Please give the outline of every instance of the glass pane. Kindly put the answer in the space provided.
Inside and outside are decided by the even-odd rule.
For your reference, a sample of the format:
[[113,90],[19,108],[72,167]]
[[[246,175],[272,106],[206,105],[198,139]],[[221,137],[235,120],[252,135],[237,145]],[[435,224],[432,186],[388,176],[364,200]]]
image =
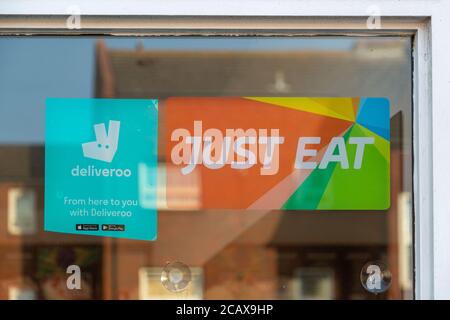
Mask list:
[[[407,37],[307,37],[243,37],[69,38],[59,37],[5,38],[0,39],[0,206],[0,293],[1,299],[266,299],[409,299],[413,298],[412,185],[412,78],[411,39]],[[237,210],[203,209],[201,183],[195,178],[178,190],[179,210],[168,210],[160,203],[158,213],[158,237],[155,242],[44,232],[45,100],[50,97],[67,98],[160,99],[159,138],[159,167],[165,167],[167,117],[164,113],[168,97],[387,97],[390,103],[390,209],[377,211]],[[371,261],[385,265],[391,277],[390,289],[377,295],[366,291],[367,279],[361,280],[361,270]],[[69,265],[79,265],[82,278],[82,290],[71,290],[66,286]],[[189,280],[185,288],[173,287],[188,274]],[[225,190],[231,186],[217,180],[217,190]],[[160,184],[158,193],[165,192]]]

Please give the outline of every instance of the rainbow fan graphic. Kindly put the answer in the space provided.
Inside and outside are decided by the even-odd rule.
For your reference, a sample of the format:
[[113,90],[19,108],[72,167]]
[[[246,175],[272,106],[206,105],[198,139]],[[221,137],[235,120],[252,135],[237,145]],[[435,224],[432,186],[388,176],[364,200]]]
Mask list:
[[[373,137],[375,141],[374,147],[365,148],[364,162],[360,169],[356,170],[348,169],[342,169],[338,163],[331,164],[325,169],[317,169],[300,172],[296,170],[290,176],[275,187],[275,192],[282,194],[287,194],[283,191],[295,181],[299,179],[299,184],[295,190],[280,207],[287,210],[305,209],[314,210],[367,210],[386,209],[390,206],[389,187],[390,136],[389,123],[389,101],[384,98],[372,98],[350,99],[341,104],[334,99],[314,99],[308,104],[304,98],[275,98],[261,99],[257,101],[263,101],[286,107],[322,115],[326,117],[343,120],[347,123],[347,127],[342,135],[346,142],[346,147],[348,154],[356,154],[356,146],[348,143],[350,137]],[[258,207],[256,202],[252,207]],[[317,102],[317,106],[311,102]],[[282,184],[286,184],[284,189]]]
[[[254,166],[246,170],[235,170],[226,165],[217,170],[211,170],[200,164],[192,173],[201,177],[202,208],[214,209],[274,209],[297,210],[384,210],[390,207],[390,111],[389,100],[385,98],[342,98],[270,97],[222,97],[218,98],[169,98],[166,104],[167,134],[166,159],[169,159],[175,143],[170,141],[170,134],[178,127],[193,131],[193,121],[202,121],[203,129],[215,128],[224,132],[230,128],[241,128],[245,130],[251,128],[278,129],[285,142],[280,145],[278,167],[275,175],[261,175],[260,167]],[[309,147],[317,149],[314,156],[305,157],[305,161],[320,163],[328,149],[333,138],[342,137],[345,143],[345,148],[349,166],[345,168],[338,162],[331,162],[324,168],[317,166],[313,169],[296,169],[294,165],[296,160],[299,137],[320,137],[320,143]],[[373,143],[365,146],[360,166],[355,166],[357,145],[350,142],[356,138],[373,138]],[[168,203],[170,208],[170,188],[178,186],[186,176],[180,175],[175,177],[167,176]]]

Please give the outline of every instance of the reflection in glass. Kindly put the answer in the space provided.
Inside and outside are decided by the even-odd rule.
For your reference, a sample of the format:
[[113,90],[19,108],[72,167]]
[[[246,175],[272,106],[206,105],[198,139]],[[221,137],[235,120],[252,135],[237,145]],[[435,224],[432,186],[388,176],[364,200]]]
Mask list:
[[[169,261],[179,261],[189,266],[193,275],[199,275],[182,294],[184,298],[211,299],[407,299],[413,298],[412,173],[411,39],[404,37],[351,38],[347,37],[322,38],[275,37],[234,38],[223,37],[171,38],[142,38],[139,46],[136,38],[0,38],[0,125],[3,129],[0,135],[0,217],[9,228],[0,228],[0,299],[131,299],[174,298],[160,283],[161,270]],[[200,210],[202,192],[201,177],[193,177],[188,186],[180,183],[174,198],[180,209],[168,211],[164,204],[164,181],[158,181],[158,238],[154,243],[43,232],[43,216],[45,97],[159,98],[164,102],[168,96],[205,96],[388,97],[391,103],[391,154],[390,161],[391,183],[391,206],[389,210],[376,212]],[[364,290],[358,277],[365,263],[377,260],[386,264],[393,275],[389,291],[376,296]],[[81,292],[69,291],[64,286],[66,277],[65,268],[75,261],[80,263],[85,290]],[[146,168],[141,168],[141,198],[144,202],[150,186],[145,184]],[[9,191],[15,189],[30,190],[36,196],[10,196]],[[165,118],[159,118],[160,137],[165,136]],[[160,155],[159,168],[165,168],[165,158]],[[162,139],[159,146],[162,156],[166,147]],[[36,232],[18,232],[19,228],[32,230]],[[225,188],[218,180],[216,188]],[[33,211],[36,215],[35,222],[30,218]],[[11,201],[18,206],[12,211]]]

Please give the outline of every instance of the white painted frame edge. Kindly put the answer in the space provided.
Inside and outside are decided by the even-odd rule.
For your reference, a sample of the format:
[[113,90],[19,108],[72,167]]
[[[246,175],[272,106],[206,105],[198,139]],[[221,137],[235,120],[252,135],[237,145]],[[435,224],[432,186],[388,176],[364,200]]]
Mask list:
[[413,51],[414,64],[413,83],[413,110],[415,246],[415,291],[417,299],[450,299],[450,253],[447,247],[450,240],[450,215],[446,212],[450,199],[445,192],[450,189],[450,166],[446,160],[450,158],[450,152],[445,137],[450,137],[450,108],[446,105],[450,99],[450,65],[446,55],[450,50],[450,40],[447,33],[450,29],[450,2],[435,0],[416,0],[404,1],[386,0],[379,3],[382,10],[382,27],[378,30],[367,30],[365,23],[368,9],[375,2],[368,0],[288,0],[284,2],[244,0],[240,1],[232,0],[225,4],[212,0],[207,3],[196,0],[165,2],[160,0],[145,4],[136,0],[130,0],[125,3],[114,0],[106,1],[102,0],[90,5],[87,1],[77,1],[83,4],[82,16],[83,22],[81,30],[65,30],[66,8],[75,1],[61,1],[56,5],[48,0],[42,1],[37,8],[28,0],[18,0],[8,5],[0,0],[0,34],[97,34],[102,33],[114,35],[241,34],[256,34],[355,35],[377,35],[408,34],[414,36]]

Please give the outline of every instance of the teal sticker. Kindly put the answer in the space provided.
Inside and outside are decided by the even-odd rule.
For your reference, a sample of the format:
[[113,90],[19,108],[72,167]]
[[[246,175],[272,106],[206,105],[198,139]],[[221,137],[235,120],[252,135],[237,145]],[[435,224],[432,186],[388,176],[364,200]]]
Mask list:
[[[155,240],[157,233],[157,214],[156,207],[158,116],[157,100],[101,99],[51,99],[46,100],[45,174],[45,231],[146,240]],[[141,187],[146,186],[144,204]],[[146,169],[143,183],[142,167]]]

